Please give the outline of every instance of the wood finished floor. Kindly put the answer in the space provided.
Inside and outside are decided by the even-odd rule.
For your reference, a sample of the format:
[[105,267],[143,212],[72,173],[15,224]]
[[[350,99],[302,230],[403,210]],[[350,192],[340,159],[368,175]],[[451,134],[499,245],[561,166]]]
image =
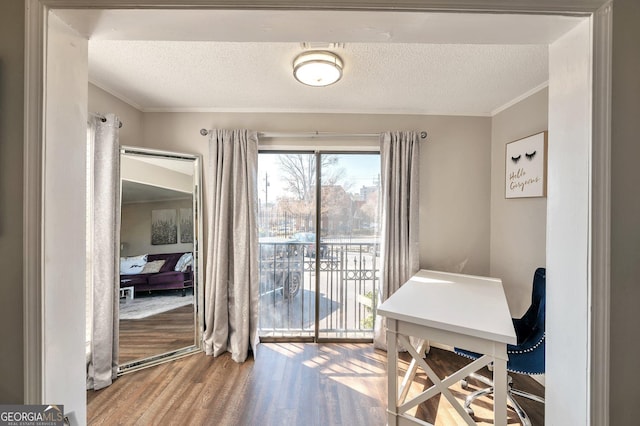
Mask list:
[[122,364],[186,347],[194,345],[195,340],[194,329],[194,308],[192,304],[141,319],[120,320],[119,349],[119,363]]
[[[386,352],[373,350],[372,345],[345,344],[268,343],[259,345],[257,360],[251,358],[243,364],[236,364],[227,353],[215,359],[200,353],[118,378],[112,385],[104,390],[87,392],[88,425],[215,425],[223,426],[344,425],[386,425]],[[420,405],[416,414],[420,418],[440,426],[459,425],[463,422],[445,398],[436,397]],[[467,360],[447,351],[433,348],[427,358],[430,365],[441,378],[466,364]],[[518,398],[535,426],[544,425],[544,408],[541,404]],[[491,398],[485,398],[475,405],[476,419],[480,425],[492,424]],[[514,387],[541,395],[545,394],[543,387],[529,377],[514,376]],[[409,395],[420,391],[431,384],[420,370]],[[469,391],[462,390],[458,384],[451,388],[453,395],[462,400],[475,386],[472,382]],[[520,424],[514,412],[509,409],[509,425]],[[405,369],[409,362],[403,361],[400,369]]]

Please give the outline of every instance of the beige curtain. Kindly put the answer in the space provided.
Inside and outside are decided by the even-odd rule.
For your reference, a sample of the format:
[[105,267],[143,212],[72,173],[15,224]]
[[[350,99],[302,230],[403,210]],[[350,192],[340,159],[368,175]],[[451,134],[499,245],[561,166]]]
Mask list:
[[105,121],[99,118],[92,118],[89,123],[89,143],[93,148],[93,156],[87,160],[94,164],[87,169],[93,168],[93,190],[91,202],[93,205],[89,239],[90,243],[90,262],[92,273],[88,277],[87,294],[88,298],[87,313],[91,327],[88,332],[87,375],[87,389],[99,389],[109,386],[116,377],[118,369],[119,307],[119,261],[118,257],[120,240],[120,182],[119,119],[113,114],[105,114]]
[[206,283],[204,347],[206,354],[216,356],[229,351],[234,361],[245,362],[250,346],[254,354],[258,340],[257,328],[258,316],[258,232],[256,220],[258,206],[257,187],[258,140],[256,132],[247,130],[214,130],[209,133],[209,160],[207,189],[208,207],[208,245]]
[[[415,132],[406,131],[402,132],[384,132],[380,138],[381,159],[382,231],[382,255],[381,290],[378,296],[379,303],[383,302],[419,270],[418,208],[419,204],[419,135]],[[386,350],[386,320],[377,315],[374,327],[374,347]]]

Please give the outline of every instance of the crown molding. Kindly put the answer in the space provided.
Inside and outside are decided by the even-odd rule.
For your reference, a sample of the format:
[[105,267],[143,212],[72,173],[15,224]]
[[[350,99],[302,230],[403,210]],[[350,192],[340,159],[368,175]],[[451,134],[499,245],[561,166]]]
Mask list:
[[515,98],[501,106],[493,110],[489,115],[489,116],[493,117],[503,111],[518,103],[531,96],[548,87],[549,83],[550,82],[546,81],[521,95]]

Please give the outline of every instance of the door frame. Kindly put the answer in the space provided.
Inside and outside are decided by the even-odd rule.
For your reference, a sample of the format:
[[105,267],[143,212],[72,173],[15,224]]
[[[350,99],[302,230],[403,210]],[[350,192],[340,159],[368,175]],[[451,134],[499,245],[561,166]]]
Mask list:
[[43,403],[46,366],[44,356],[43,313],[45,308],[44,293],[44,264],[47,254],[44,250],[44,185],[45,135],[46,65],[45,60],[48,10],[69,8],[92,9],[136,8],[141,9],[165,8],[182,9],[198,8],[219,9],[246,9],[303,10],[307,9],[340,10],[469,12],[571,14],[590,18],[593,56],[592,79],[591,175],[590,232],[587,250],[589,254],[588,295],[590,314],[588,329],[590,369],[587,374],[589,378],[590,420],[593,424],[605,425],[609,424],[609,388],[610,258],[611,108],[612,0],[451,0],[445,3],[437,0],[406,0],[399,4],[361,0],[340,1],[318,4],[308,0],[238,1],[232,4],[223,0],[191,0],[186,3],[175,0],[25,0],[24,162],[23,285],[24,375],[25,403]]

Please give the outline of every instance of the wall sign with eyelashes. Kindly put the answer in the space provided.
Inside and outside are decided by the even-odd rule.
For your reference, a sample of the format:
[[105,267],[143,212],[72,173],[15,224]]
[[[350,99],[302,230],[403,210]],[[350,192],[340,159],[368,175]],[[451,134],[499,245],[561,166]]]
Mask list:
[[505,145],[505,198],[546,197],[546,170],[547,132],[545,131],[527,137],[510,142]]
[[[534,151],[530,153],[526,153],[525,151],[525,157],[528,159],[526,160],[532,161],[537,151],[534,150]],[[517,156],[512,156],[511,159],[515,164],[517,164],[521,158],[521,154]]]

